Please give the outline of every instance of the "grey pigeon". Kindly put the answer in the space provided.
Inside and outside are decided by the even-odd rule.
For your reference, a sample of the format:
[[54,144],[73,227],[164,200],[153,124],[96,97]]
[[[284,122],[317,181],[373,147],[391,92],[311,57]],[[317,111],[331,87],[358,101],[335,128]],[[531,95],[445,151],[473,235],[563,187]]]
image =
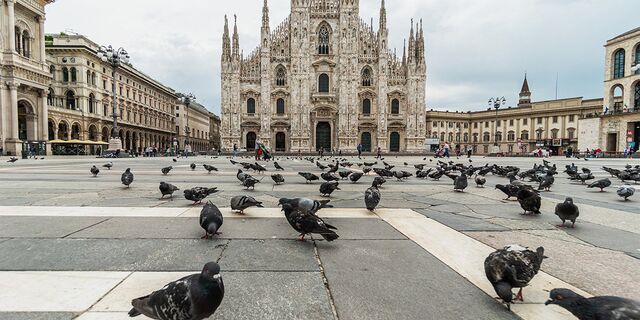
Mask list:
[[325,208],[329,208],[334,207],[329,204],[330,200],[315,200],[307,198],[279,198],[279,205],[284,207],[286,204],[292,208],[302,208],[306,210],[310,214],[315,215],[320,209]]
[[203,166],[208,173],[211,173],[211,171],[216,171],[217,173],[218,169],[215,167],[210,165],[204,164],[203,165]]
[[627,201],[629,197],[633,196],[635,192],[635,188],[634,188],[630,186],[621,186],[617,191],[618,196],[622,197],[626,201]]
[[372,211],[372,212],[375,210],[379,203],[381,199],[381,194],[378,188],[374,186],[372,186],[365,191],[365,195],[364,199],[367,210]]
[[251,207],[263,207],[262,202],[258,201],[254,198],[250,196],[246,196],[242,195],[244,196],[235,196],[231,199],[230,203],[232,211],[233,210],[238,211],[238,213],[244,213],[244,210]]
[[271,177],[274,182],[278,185],[285,182],[285,181],[284,177],[280,174],[272,174]]
[[326,181],[339,181],[340,179],[331,173],[327,172],[325,172],[321,174],[322,179],[324,179]]
[[320,187],[320,193],[322,196],[326,196],[330,197],[332,193],[336,190],[340,190],[338,186],[339,186],[339,182],[337,181],[329,181],[322,183]]
[[562,203],[557,204],[555,209],[555,213],[562,221],[562,225],[559,225],[559,227],[564,227],[566,219],[572,222],[571,228],[574,228],[575,222],[579,214],[579,210],[577,206],[573,203],[573,199],[571,197],[567,197],[565,201]]
[[93,177],[97,177],[98,173],[99,174],[100,171],[94,164],[91,169],[90,170],[90,171],[93,176]]
[[103,167],[107,168],[109,170],[111,170],[112,166],[113,168],[113,164],[114,163],[110,162],[103,165]]
[[316,175],[312,173],[306,172],[299,172],[298,174],[306,179],[306,183],[308,183],[314,181],[319,180],[319,177]]
[[171,166],[163,168],[162,167],[161,172],[164,174],[162,175],[166,175],[174,168]]
[[274,161],[274,168],[275,166],[276,170],[279,170],[284,171],[285,170],[279,163]]
[[599,188],[601,193],[602,192],[603,192],[605,188],[611,186],[612,182],[607,178],[599,180],[598,180],[588,185],[588,188]]
[[18,158],[14,157],[11,157],[7,162],[12,163],[16,163],[14,162],[18,161]]
[[255,184],[260,183],[260,180],[259,180],[247,175],[243,181],[242,180],[243,185],[246,189],[253,188],[251,189],[255,189]]
[[486,178],[482,176],[476,175],[475,180],[476,186],[479,187],[484,187],[484,186],[486,183]]
[[375,177],[373,183],[372,181],[372,186],[376,186],[374,187],[379,188],[385,183],[386,183],[386,179],[382,178],[384,177]]
[[159,189],[162,195],[163,196],[159,199],[163,199],[166,195],[170,195],[172,200],[172,196],[174,192],[179,190],[180,189],[171,184],[164,182],[160,182],[160,184]]
[[155,291],[149,295],[132,300],[131,304],[133,307],[128,313],[130,317],[135,317],[142,314],[152,319],[167,320],[200,320],[205,319],[213,315],[222,302],[224,295],[224,286],[222,278],[220,274],[220,266],[214,262],[208,262],[200,273],[187,276],[166,285],[161,289]]
[[539,184],[538,190],[543,190],[550,191],[550,187],[552,186],[555,181],[555,179],[553,175],[554,174],[552,171],[548,171],[546,176],[543,176]]
[[294,207],[289,203],[283,203],[283,209],[286,219],[293,228],[300,233],[298,240],[300,241],[304,241],[307,234],[320,234],[326,241],[330,242],[339,238],[335,231],[337,228],[324,222],[321,218],[311,213],[307,209],[300,207]]
[[201,210],[199,222],[200,226],[205,230],[205,234],[200,239],[207,239],[211,238],[216,234],[223,223],[223,216],[218,207],[214,205],[211,201],[208,201]]
[[550,298],[544,305],[557,305],[569,311],[580,320],[636,320],[640,319],[640,303],[639,301],[613,296],[601,296],[586,298],[576,293],[569,289],[557,288],[550,291]]
[[520,202],[521,207],[524,211],[524,214],[527,214],[529,212],[536,214],[541,214],[540,210],[541,206],[541,198],[539,194],[535,191],[531,189],[527,188],[523,188],[518,191],[517,196],[519,204]]
[[507,198],[503,200],[508,200],[512,197],[517,197],[517,194],[520,190],[520,188],[514,185],[510,184],[504,185],[500,184],[496,184],[495,188],[501,190],[507,197]]
[[338,172],[339,176],[343,179],[347,179],[352,173],[351,171],[343,170],[342,170]]
[[248,175],[245,173],[240,169],[238,169],[238,171],[236,175],[237,179],[241,182],[241,184],[243,183],[245,179]]
[[457,191],[462,192],[467,188],[468,184],[467,176],[464,174],[461,175],[455,178],[454,183],[454,191]]
[[128,187],[130,187],[131,184],[134,180],[134,176],[130,168],[127,168],[123,174],[122,173],[121,180],[122,184]]
[[494,288],[499,297],[506,303],[510,310],[510,304],[514,299],[512,291],[513,288],[521,288],[515,298],[517,300],[523,301],[522,288],[527,286],[540,269],[544,256],[544,247],[537,248],[535,252],[519,245],[511,245],[503,248],[492,253],[486,258],[484,263],[485,273],[487,278]]
[[218,192],[217,187],[212,188],[202,187],[196,187],[189,189],[183,191],[185,199],[189,200],[194,201],[194,205],[196,203],[200,203],[209,195]]
[[191,163],[190,166],[190,167],[192,171],[196,169],[196,164],[195,163]]
[[356,183],[361,177],[362,179],[363,173],[359,172],[353,172],[349,177],[349,178],[352,183]]

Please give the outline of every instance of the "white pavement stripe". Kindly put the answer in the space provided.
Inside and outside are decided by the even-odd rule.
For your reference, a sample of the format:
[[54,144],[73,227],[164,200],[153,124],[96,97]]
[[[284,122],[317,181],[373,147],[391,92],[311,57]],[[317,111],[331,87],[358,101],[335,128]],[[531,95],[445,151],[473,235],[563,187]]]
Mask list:
[[[494,249],[457,231],[424,216],[410,210],[406,210],[399,214],[395,213],[391,214],[383,212],[377,213],[381,218],[472,283],[477,287],[492,297],[496,296],[494,289],[487,280],[483,269],[485,259]],[[524,289],[525,304],[516,304],[512,309],[517,315],[526,320],[531,319],[545,319],[549,320],[562,319],[576,319],[570,313],[555,307],[548,307],[543,304],[548,298],[549,291],[554,288],[568,288],[585,296],[591,295],[543,272],[539,272],[528,287]]]

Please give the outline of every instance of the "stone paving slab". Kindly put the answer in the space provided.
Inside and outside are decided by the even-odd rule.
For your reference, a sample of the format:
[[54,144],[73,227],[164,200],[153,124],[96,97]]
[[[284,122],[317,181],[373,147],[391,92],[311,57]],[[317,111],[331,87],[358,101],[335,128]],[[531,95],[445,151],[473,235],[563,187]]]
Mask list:
[[630,255],[640,259],[640,234],[620,230],[599,225],[586,222],[577,222],[575,228],[564,228],[565,232],[570,235],[601,248],[609,248],[607,249],[622,251]]
[[75,218],[63,217],[0,217],[0,237],[13,238],[61,238],[77,231],[99,223],[107,218],[91,217],[79,217]]
[[474,218],[462,215],[450,213],[440,212],[429,209],[419,209],[415,211],[458,231],[504,231],[509,229],[505,227],[491,223],[479,218]]
[[324,221],[338,228],[337,232],[340,237],[339,240],[371,239],[382,240],[403,240],[407,239],[405,236],[385,222],[379,219],[375,214],[370,214],[376,218],[374,219],[350,218],[325,218]]
[[219,262],[226,270],[243,271],[319,271],[319,267],[315,257],[315,253],[313,243],[309,241],[305,242],[300,242],[296,240],[231,240],[223,252]]
[[[340,319],[518,319],[516,317],[475,287],[411,241],[365,240],[342,242],[340,246],[329,248],[319,248],[319,254],[322,261]],[[455,292],[455,298],[445,292]],[[451,304],[453,298],[456,302]],[[433,294],[439,292],[444,294]]]
[[0,312],[0,320],[71,320],[77,317],[77,314],[73,313],[59,312]]
[[228,241],[222,240],[202,241],[198,240],[164,239],[130,239],[126,240],[116,239],[14,239],[0,243],[0,256],[4,257],[0,262],[0,270],[67,271],[128,271],[199,270],[207,261],[216,261]]

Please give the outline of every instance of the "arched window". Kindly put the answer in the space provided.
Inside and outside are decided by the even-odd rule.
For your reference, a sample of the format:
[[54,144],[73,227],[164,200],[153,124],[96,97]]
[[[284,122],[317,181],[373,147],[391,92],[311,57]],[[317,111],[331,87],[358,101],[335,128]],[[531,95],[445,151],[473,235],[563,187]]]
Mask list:
[[21,30],[16,26],[14,30],[15,30],[15,48],[16,52],[20,54],[22,52],[21,45]]
[[325,55],[329,54],[330,52],[330,41],[331,31],[329,26],[325,23],[320,28],[318,32],[318,54]]
[[278,98],[276,104],[276,113],[280,115],[284,114],[285,112],[285,100],[281,98]]
[[463,142],[465,142],[465,143],[469,141],[469,135],[468,133],[464,133],[463,138]]
[[391,113],[394,114],[399,114],[400,108],[399,100],[397,99],[393,99],[391,103]]
[[536,138],[537,140],[541,140],[542,138],[543,131],[542,129],[538,129],[537,131],[536,129]]
[[623,49],[618,49],[614,54],[614,59],[613,68],[614,66],[613,74],[613,78],[615,79],[624,77],[625,69],[625,50]]
[[508,132],[507,140],[510,141],[514,141],[515,139],[515,132],[511,131]]
[[551,132],[551,139],[558,139],[558,135],[559,131],[558,129],[552,129]]
[[86,76],[86,81],[87,85],[90,85],[91,83],[91,72],[89,71],[87,71]]
[[370,115],[371,113],[371,100],[369,99],[364,99],[362,103],[362,113],[365,115]]
[[319,75],[318,84],[318,91],[321,93],[328,93],[329,91],[329,76],[326,74],[324,73]]
[[476,143],[478,142],[478,138],[479,134],[478,133],[474,133],[473,136],[473,142]]
[[31,52],[30,51],[31,47],[30,42],[30,38],[29,34],[27,30],[24,30],[22,34],[22,55],[28,58],[31,56]]
[[485,132],[483,135],[483,142],[489,142],[490,140],[490,134],[489,132]]
[[94,109],[95,103],[95,97],[93,93],[92,92],[89,96],[89,113],[95,113],[95,107]]
[[76,82],[77,80],[77,69],[74,67],[73,66],[70,70],[71,76],[70,74],[71,78],[71,82]]
[[256,107],[255,100],[254,98],[249,98],[247,101],[247,113],[250,114],[255,114],[256,110],[255,112]]
[[63,67],[62,71],[63,75],[63,82],[69,82],[69,71],[67,67]]
[[501,142],[502,140],[502,133],[498,131],[497,133],[496,131],[495,141],[497,142]]
[[285,86],[286,84],[286,71],[284,67],[280,65],[280,66],[277,67],[276,72],[276,86]]
[[637,82],[635,86],[634,107],[635,111],[636,111],[640,110],[640,82]]
[[96,84],[96,73],[94,72],[92,72],[91,77],[92,79],[91,84],[95,86]]
[[49,88],[47,96],[47,104],[51,106],[54,106],[54,98],[55,94],[53,88]]
[[451,131],[448,135],[448,141],[449,141],[453,142],[453,138],[454,136],[452,132]]
[[[640,65],[640,44],[639,42],[636,46],[635,53],[635,63],[636,65]],[[636,74],[640,74],[640,69],[639,69],[634,73]]]
[[66,98],[65,107],[68,109],[76,110],[76,101],[74,92],[70,91],[69,90],[66,94]]
[[372,85],[372,72],[370,68],[369,67],[365,67],[362,71],[362,86],[368,87]]
[[445,141],[445,134],[443,131],[440,135],[440,140],[441,142]]
[[54,65],[50,65],[50,73],[52,76],[53,80],[56,80],[56,69]]

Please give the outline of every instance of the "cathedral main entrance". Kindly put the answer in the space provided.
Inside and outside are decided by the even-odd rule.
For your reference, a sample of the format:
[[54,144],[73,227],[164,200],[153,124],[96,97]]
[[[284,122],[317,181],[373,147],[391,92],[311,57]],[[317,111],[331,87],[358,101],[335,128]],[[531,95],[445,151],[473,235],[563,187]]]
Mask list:
[[361,143],[365,152],[371,152],[372,148],[372,144],[371,133],[369,132],[363,132],[361,138]]
[[331,150],[332,146],[331,127],[328,122],[318,122],[316,129],[316,148],[318,151],[321,147],[325,150]]
[[275,151],[280,152],[285,152],[286,150],[286,136],[284,132],[279,132],[277,133],[276,134],[276,146]]
[[397,132],[392,132],[390,135],[390,151],[393,152],[399,152],[400,150],[400,134]]

